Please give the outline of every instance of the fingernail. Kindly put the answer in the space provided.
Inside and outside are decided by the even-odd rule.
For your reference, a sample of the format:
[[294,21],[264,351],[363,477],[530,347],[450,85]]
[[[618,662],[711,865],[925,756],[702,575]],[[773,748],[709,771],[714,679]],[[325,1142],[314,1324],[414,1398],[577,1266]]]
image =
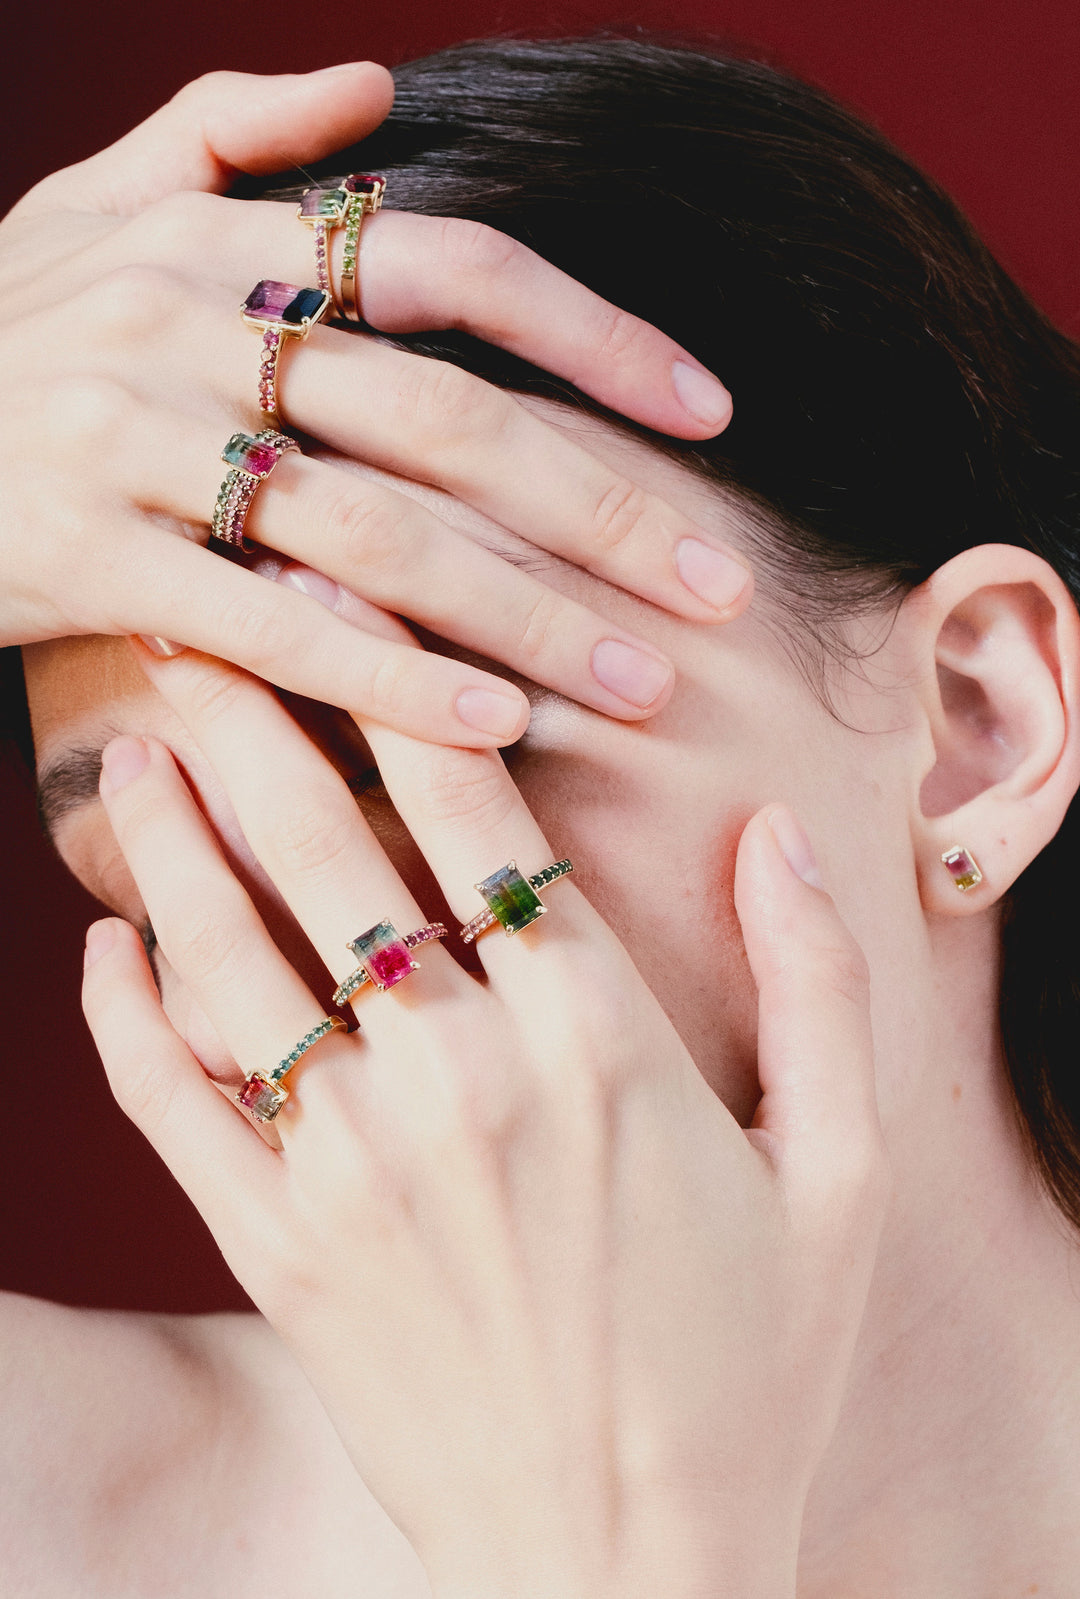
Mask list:
[[509,739],[516,735],[521,727],[523,707],[521,700],[490,690],[474,688],[465,690],[456,698],[455,708],[460,719],[471,728],[501,738]]
[[621,641],[608,639],[598,643],[592,652],[591,663],[593,675],[603,687],[639,708],[649,708],[669,688],[674,679],[674,670],[667,661]]
[[785,808],[777,808],[768,815],[768,823],[779,847],[792,871],[809,885],[819,889],[824,887],[816,860],[808,837],[793,813]]
[[141,641],[151,653],[162,658],[172,658],[177,656],[185,650],[186,646],[159,636],[138,635]]
[[93,923],[87,930],[84,954],[84,971],[89,969],[114,946],[116,935],[115,923],[109,920]]
[[149,748],[144,740],[128,736],[122,736],[112,740],[102,751],[102,766],[110,790],[119,790],[142,773],[148,764],[150,756]]
[[315,600],[328,609],[335,610],[340,600],[342,592],[338,584],[322,573],[303,565],[295,564],[282,567],[274,580]]
[[675,561],[680,577],[687,588],[699,598],[720,611],[728,609],[741,595],[750,577],[750,569],[726,553],[697,539],[687,538],[680,541],[675,550]]
[[697,422],[718,430],[732,415],[732,401],[729,393],[716,377],[701,367],[679,360],[674,363],[672,370],[672,384],[677,397],[684,408]]
[[362,65],[367,65],[371,63],[364,61],[341,63],[314,70],[308,75],[315,76],[324,76],[353,70]]

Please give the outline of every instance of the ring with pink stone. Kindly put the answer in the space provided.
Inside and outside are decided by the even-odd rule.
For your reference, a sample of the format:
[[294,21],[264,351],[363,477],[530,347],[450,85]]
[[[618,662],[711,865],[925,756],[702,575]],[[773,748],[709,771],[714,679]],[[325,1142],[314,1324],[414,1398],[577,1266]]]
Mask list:
[[358,255],[361,229],[365,216],[375,213],[381,208],[386,188],[386,178],[380,174],[359,173],[351,174],[344,179],[341,188],[347,199],[345,218],[345,232],[341,272],[341,285],[340,300],[343,314],[346,319],[358,322],[362,321],[357,290]]
[[323,319],[332,306],[332,296],[326,288],[303,288],[275,280],[261,280],[247,297],[241,309],[242,320],[263,333],[263,347],[260,360],[258,391],[259,408],[270,420],[278,417],[277,391],[278,363],[284,342],[289,338],[306,339],[314,325]]
[[392,922],[383,919],[347,945],[361,963],[338,987],[333,996],[334,1005],[344,1005],[365,983],[372,982],[380,992],[393,986],[419,967],[419,963],[412,959],[411,951],[418,946],[448,937],[448,930],[443,923],[429,924],[402,937]]
[[250,554],[251,547],[244,538],[244,525],[257,488],[275,467],[283,454],[300,448],[294,439],[270,427],[253,436],[240,432],[231,436],[220,457],[230,468],[218,492],[211,523],[211,535],[224,542],[232,544]]
[[346,1028],[345,1020],[336,1016],[326,1016],[311,1029],[278,1064],[271,1072],[252,1072],[245,1080],[235,1097],[237,1102],[257,1120],[266,1123],[274,1120],[289,1097],[289,1091],[283,1080],[305,1053],[332,1031]]

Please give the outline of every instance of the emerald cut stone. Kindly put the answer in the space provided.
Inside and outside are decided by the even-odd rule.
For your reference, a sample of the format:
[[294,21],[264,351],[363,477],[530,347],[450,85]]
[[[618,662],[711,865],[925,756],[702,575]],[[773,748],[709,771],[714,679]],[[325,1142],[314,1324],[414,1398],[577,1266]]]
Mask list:
[[340,221],[346,202],[341,188],[331,189],[310,188],[304,192],[297,214],[304,219],[316,219]]
[[278,452],[272,445],[239,431],[231,437],[222,452],[222,460],[227,464],[250,476],[264,477],[277,462]]
[[960,846],[955,846],[942,855],[942,860],[949,871],[957,888],[964,892],[976,886],[982,881],[983,875],[973,856]]
[[287,331],[295,329],[302,330],[321,318],[330,305],[330,296],[324,290],[299,287],[274,280],[261,280],[244,301],[243,312],[246,317],[262,326],[275,326]]
[[289,1096],[288,1090],[255,1072],[246,1080],[236,1097],[239,1103],[260,1121],[268,1122],[274,1119]]
[[403,979],[419,966],[413,959],[409,947],[391,922],[383,921],[368,930],[350,943],[349,947],[379,990],[384,991]]
[[528,880],[517,870],[516,862],[512,861],[475,886],[493,914],[509,935],[514,934],[538,919],[547,909]]

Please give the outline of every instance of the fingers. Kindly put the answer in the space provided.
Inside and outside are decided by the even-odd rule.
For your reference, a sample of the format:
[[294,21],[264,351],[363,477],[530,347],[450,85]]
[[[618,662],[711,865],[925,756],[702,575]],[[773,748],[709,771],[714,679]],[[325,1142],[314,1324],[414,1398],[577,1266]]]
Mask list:
[[81,163],[49,176],[23,199],[15,210],[26,216],[68,204],[75,211],[93,210],[130,216],[164,195],[186,190],[222,191],[236,172],[272,172],[314,161],[364,138],[384,120],[393,101],[393,81],[384,67],[361,61],[306,74],[263,77],[231,72],[213,72],[185,86],[172,100],[112,146]]
[[884,1158],[876,1098],[867,963],[823,889],[810,846],[799,823],[786,807],[772,806],[754,816],[742,835],[737,856],[735,898],[751,968],[759,991],[758,1071],[763,1092],[750,1137],[761,1145],[803,1194],[827,1205],[839,1191],[860,1194],[868,1204],[884,1198]]
[[279,1183],[275,1157],[209,1079],[166,1018],[138,933],[125,922],[112,919],[95,924],[88,932],[83,997],[85,1015],[117,1102],[153,1145],[195,1203],[223,1247],[252,1222],[255,1209],[272,1211]]
[[[659,651],[447,525],[433,510],[382,482],[291,452],[282,458],[271,479],[257,492],[244,529],[249,537],[322,573],[364,599],[490,659],[502,661],[526,677],[612,716],[631,718],[654,713],[668,699],[674,680],[673,667]],[[221,442],[210,429],[191,422],[178,431],[164,418],[141,414],[126,435],[126,470],[133,499],[186,521],[198,521],[212,503],[223,469],[217,453]],[[202,647],[236,661],[230,639]],[[504,693],[503,679],[485,679],[486,690]],[[463,692],[457,665],[447,693]],[[186,620],[172,637],[187,642]],[[425,675],[438,660],[428,656]]]
[[113,626],[97,630],[156,636],[224,657],[284,689],[389,723],[417,736],[455,743],[489,745],[513,741],[527,725],[530,710],[525,695],[504,680],[466,664],[373,638],[303,593],[265,579],[194,543],[144,529],[124,542],[127,559],[121,595],[113,597]]
[[367,222],[361,236],[359,279],[364,320],[382,332],[404,333],[447,328],[461,329],[564,378],[612,409],[660,431],[680,437],[712,437],[731,419],[731,397],[720,381],[675,342],[644,321],[612,305],[510,237],[479,222],[455,218],[439,218],[385,210]]

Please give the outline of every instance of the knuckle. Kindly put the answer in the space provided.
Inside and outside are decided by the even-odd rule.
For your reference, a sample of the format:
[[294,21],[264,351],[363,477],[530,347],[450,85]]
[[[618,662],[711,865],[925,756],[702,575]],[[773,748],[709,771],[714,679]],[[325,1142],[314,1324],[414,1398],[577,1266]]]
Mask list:
[[860,1007],[868,1007],[870,984],[869,968],[863,953],[853,941],[820,948],[810,956],[804,981],[817,991],[822,989]]
[[126,1060],[121,1068],[112,1070],[109,1075],[111,1089],[118,1106],[141,1131],[153,1140],[156,1131],[168,1122],[178,1089],[177,1077],[167,1061],[142,1055]]
[[244,907],[237,894],[229,892],[220,881],[196,883],[186,880],[182,898],[176,897],[168,915],[155,921],[155,929],[169,963],[184,980],[198,989],[211,978],[216,987],[242,980],[250,960],[251,944],[245,933]]
[[595,354],[600,361],[618,363],[630,360],[644,352],[654,334],[653,330],[636,317],[616,307],[605,306],[601,312],[596,341]]
[[320,880],[338,875],[354,854],[356,845],[356,815],[354,809],[347,812],[343,809],[339,792],[324,785],[309,788],[303,795],[293,795],[288,806],[261,817],[260,831],[265,830],[268,848],[285,874]]
[[173,320],[181,290],[181,280],[173,273],[158,265],[143,262],[126,264],[111,269],[85,291],[81,309],[88,326],[108,344],[129,344],[146,341],[159,334],[162,324]]
[[181,191],[155,200],[136,220],[142,238],[153,242],[155,249],[165,260],[202,253],[201,247],[220,241],[222,216],[219,196],[197,191]]
[[408,657],[413,653],[400,647],[382,656],[367,685],[365,696],[369,713],[377,720],[396,726],[404,720],[412,705],[414,661]]
[[465,822],[481,831],[501,828],[513,814],[514,800],[505,769],[497,757],[489,759],[487,753],[448,749],[436,750],[426,770],[422,801],[427,818],[434,824]]
[[[185,689],[186,708],[198,725],[209,725],[221,718],[230,716],[242,702],[246,685],[244,679],[226,665],[215,664],[203,670],[190,671],[186,674]],[[223,636],[233,638],[234,634],[223,628]]]
[[121,384],[101,376],[80,375],[61,378],[50,384],[45,397],[43,424],[54,437],[63,439],[67,450],[73,450],[77,456],[92,455],[98,461],[105,452],[112,453],[116,441],[129,427],[135,407],[134,397]]
[[172,104],[199,109],[204,109],[213,105],[229,106],[236,94],[249,80],[248,75],[224,69],[217,69],[203,74],[183,85],[173,97]]
[[626,479],[618,479],[605,490],[596,505],[592,519],[592,542],[603,554],[610,554],[621,546],[638,531],[647,515],[650,503],[649,497],[641,487]]
[[497,435],[506,423],[513,402],[497,389],[449,363],[426,358],[406,383],[405,399],[417,429],[424,435],[428,448],[447,448],[477,435],[487,438]]
[[[231,599],[224,608],[219,620],[218,634],[227,644],[228,656],[261,676],[268,675],[267,669],[277,662],[289,657],[297,644],[295,619],[277,595],[272,603],[256,592]],[[239,695],[244,681],[226,668],[219,675],[232,677],[232,692]],[[208,683],[206,692],[213,698],[214,688]],[[221,693],[227,692],[222,682]]]
[[442,253],[450,270],[463,275],[490,277],[505,272],[523,251],[523,247],[515,240],[493,228],[477,221],[458,218],[448,218],[443,221],[440,241]]
[[349,565],[365,575],[396,573],[409,558],[408,526],[410,518],[408,508],[396,506],[392,497],[375,493],[341,492],[328,502],[323,522],[330,545],[337,550]]
[[559,595],[545,587],[534,598],[528,609],[520,634],[518,649],[522,662],[535,663],[544,659],[550,652],[552,643],[558,630],[558,622],[563,613],[565,603]]

